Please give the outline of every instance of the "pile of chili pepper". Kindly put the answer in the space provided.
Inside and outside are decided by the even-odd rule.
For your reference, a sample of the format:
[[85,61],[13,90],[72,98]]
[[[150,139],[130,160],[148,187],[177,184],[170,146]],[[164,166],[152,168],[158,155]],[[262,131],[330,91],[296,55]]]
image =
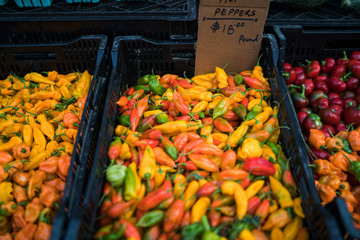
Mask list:
[[360,88],[359,84],[360,72],[360,51],[354,51],[349,59],[344,51],[344,57],[336,60],[330,57],[320,61],[315,60],[311,61],[305,66],[300,65],[293,67],[288,63],[284,63],[284,74],[294,105],[297,110],[298,118],[303,131],[305,141],[309,144],[309,154],[313,162],[315,182],[321,201],[325,204],[330,202],[337,196],[344,198],[348,208],[353,217],[355,227],[360,229],[360,204],[360,196],[357,192],[360,184],[360,158],[358,154],[360,138],[359,132],[360,120]]
[[92,77],[87,71],[80,73],[76,72],[64,75],[54,71],[40,74],[35,72],[27,74],[23,77],[12,75],[0,81],[0,235],[0,239],[8,240],[15,239],[50,239],[51,226],[54,215],[59,206],[64,189],[79,125]]
[[290,170],[288,161],[279,144],[280,127],[277,118],[277,106],[271,107],[268,102],[270,95],[268,81],[263,75],[261,66],[257,65],[254,69],[231,75],[217,67],[215,73],[195,76],[190,79],[168,74],[162,76],[146,75],[137,80],[138,85],[128,88],[118,100],[119,112],[115,136],[108,150],[108,156],[111,162],[106,171],[106,180],[98,218],[101,227],[94,236],[98,239],[278,239],[309,239],[308,233],[303,224],[304,215],[294,179]]

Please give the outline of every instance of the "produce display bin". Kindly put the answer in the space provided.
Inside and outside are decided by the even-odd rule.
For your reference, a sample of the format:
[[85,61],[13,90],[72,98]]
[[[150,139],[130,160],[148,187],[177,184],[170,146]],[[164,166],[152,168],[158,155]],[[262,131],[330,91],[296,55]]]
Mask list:
[[359,27],[360,19],[360,12],[354,10],[343,8],[341,7],[340,0],[329,0],[325,3],[318,7],[314,7],[309,9],[305,8],[297,8],[289,4],[276,2],[271,2],[267,18],[266,24],[267,26],[282,25],[300,25],[308,27],[318,27],[342,28],[347,27],[351,29],[350,27]]
[[[104,171],[109,163],[107,153],[114,132],[116,115],[119,111],[116,103],[122,91],[128,86],[133,85],[140,76],[147,74],[153,70],[157,74],[173,73],[180,75],[184,73],[189,76],[194,74],[195,51],[195,42],[154,41],[140,36],[125,36],[115,38],[111,54],[113,70],[112,70],[106,98],[104,112],[101,122],[101,126],[93,164],[83,201],[82,210],[72,218],[66,233],[66,239],[91,238],[97,229],[97,219],[104,179]],[[311,179],[311,171],[299,163],[302,162],[301,156],[305,154],[298,146],[302,140],[298,134],[287,129],[282,129],[280,138],[284,150],[287,156],[291,156],[290,163],[302,197],[303,208],[306,214],[306,222],[313,239],[339,239],[340,233],[335,220],[325,209],[313,204],[313,198],[318,197],[315,188],[309,187],[304,179]],[[290,126],[292,122],[297,121],[295,114],[288,97],[285,93],[286,87],[278,76],[278,71],[275,64],[278,54],[277,44],[274,35],[264,34],[262,39],[261,52],[263,56],[261,60],[265,76],[269,78],[272,91],[272,100],[279,102],[279,125]]]
[[[360,31],[356,30],[349,31],[343,30],[326,30],[322,31],[318,30],[305,31],[302,26],[275,26],[274,30],[278,39],[280,52],[279,53],[279,70],[283,69],[284,62],[288,62],[292,64],[297,64],[307,59],[312,60],[316,59],[321,60],[327,57],[339,58],[343,56],[343,51],[350,53],[355,50],[360,50]],[[355,228],[351,217],[349,213],[344,200],[340,198],[336,198],[333,202],[324,207],[335,217],[342,234],[342,238],[355,239],[360,239],[360,231]],[[302,133],[290,96],[288,102],[291,106],[294,117],[292,123],[292,130],[297,129],[297,134],[302,140],[297,144],[301,150],[301,164],[305,171],[311,172],[311,168],[308,167],[309,161],[309,157],[306,150],[305,142],[302,137]],[[283,86],[283,94],[289,96],[289,91],[287,89],[282,75],[278,73],[279,81]],[[314,179],[311,173],[310,178],[306,178],[307,184],[311,189],[315,188]],[[312,196],[314,205],[319,205],[320,201],[317,192]]]
[[33,71],[37,72],[55,70],[61,73],[70,73],[74,71],[83,71],[88,70],[93,76],[92,82],[90,87],[78,131],[69,169],[69,173],[66,180],[66,184],[59,208],[53,222],[52,239],[62,239],[63,230],[68,222],[72,218],[72,214],[76,214],[76,210],[79,206],[83,191],[81,191],[88,176],[88,171],[92,165],[91,161],[95,151],[95,145],[99,128],[97,120],[102,92],[106,84],[107,66],[107,37],[103,35],[89,35],[78,38],[72,41],[47,44],[19,45],[0,45],[0,74],[2,79],[6,78],[9,74],[15,74],[21,76]]

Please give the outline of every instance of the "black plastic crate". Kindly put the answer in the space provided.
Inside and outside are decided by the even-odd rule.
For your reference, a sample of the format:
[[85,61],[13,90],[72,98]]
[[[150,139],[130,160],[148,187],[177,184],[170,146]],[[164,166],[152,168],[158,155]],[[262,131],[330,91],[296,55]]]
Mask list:
[[[108,162],[107,152],[114,133],[115,119],[118,109],[116,102],[125,88],[134,84],[139,77],[154,70],[156,74],[172,73],[182,75],[185,71],[187,76],[194,75],[195,49],[195,42],[183,42],[155,41],[138,36],[117,37],[114,41],[111,54],[113,69],[111,74],[100,132],[93,165],[83,203],[83,207],[78,215],[71,219],[66,235],[66,239],[91,238],[97,229],[97,217],[104,180],[104,171]],[[281,134],[282,147],[288,156],[292,156],[291,163],[293,173],[296,178],[303,201],[303,207],[306,214],[306,220],[313,239],[339,239],[340,235],[334,218],[326,211],[313,203],[313,198],[317,197],[316,190],[306,185],[304,178],[310,178],[312,173],[298,163],[302,161],[300,157],[304,154],[298,146],[302,142],[297,133],[292,134],[290,130],[282,129]],[[263,34],[261,51],[263,55],[261,63],[264,69],[264,74],[269,78],[272,89],[273,101],[282,102],[279,108],[279,121],[281,125],[290,126],[292,122],[297,121],[294,111],[289,104],[288,96],[284,95],[286,88],[277,76],[278,72],[275,64],[278,56],[277,44],[274,35]]]
[[62,239],[63,230],[72,215],[76,213],[74,209],[78,208],[80,199],[82,195],[82,187],[87,178],[88,172],[92,165],[92,158],[94,155],[99,125],[96,120],[98,115],[99,110],[108,71],[106,62],[108,57],[107,42],[107,37],[103,35],[89,35],[67,42],[62,42],[46,44],[20,45],[0,45],[0,74],[1,78],[5,78],[10,74],[16,74],[21,76],[33,71],[37,72],[55,70],[62,74],[70,73],[74,71],[83,71],[88,70],[93,76],[92,82],[88,93],[75,144],[65,188],[61,203],[54,220],[52,234],[52,239]]
[[329,56],[336,58],[343,56],[343,51],[351,52],[360,49],[360,29],[345,30],[307,30],[299,25],[287,25],[281,26],[274,26],[274,31],[279,43],[279,69],[281,72],[285,61],[294,64],[305,61],[306,59],[310,60],[315,59],[324,59]]
[[[306,59],[311,60],[321,60],[330,57],[338,58],[343,56],[343,51],[346,51],[349,55],[352,51],[360,49],[360,31],[346,31],[342,30],[320,31],[306,31],[300,26],[275,26],[274,30],[278,39],[280,51],[279,54],[279,65],[280,73],[282,72],[284,62],[288,62],[292,64],[298,64]],[[340,198],[336,198],[333,202],[324,207],[334,216],[337,221],[343,236],[350,239],[360,239],[360,230],[355,229],[352,219],[348,211],[344,200]],[[282,75],[278,73],[279,79],[279,83],[283,85],[283,95],[287,95],[289,104],[292,108],[293,116],[292,128],[302,140],[297,144],[302,153],[301,158],[303,167],[305,171],[311,171],[310,167],[308,167],[309,159],[299,122],[296,116],[296,113],[284,80]],[[306,179],[308,186],[315,189],[314,179],[312,175],[311,177]],[[315,204],[319,205],[320,201],[317,192],[315,192],[316,197],[312,196]]]
[[355,27],[359,27],[360,21],[360,12],[358,9],[357,11],[348,9],[341,8],[340,0],[328,0],[327,2],[318,7],[310,8],[312,9],[297,8],[285,3],[271,2],[267,18],[266,24],[267,26],[282,25],[300,25],[310,27]]
[[197,7],[196,0],[154,0],[132,1],[101,0],[99,3],[79,3],[69,4],[64,0],[53,0],[51,7],[43,8],[18,8],[15,3],[9,2],[5,7],[0,6],[0,23],[2,27],[2,31],[0,34],[0,42],[19,43],[33,43],[66,40],[70,40],[83,35],[94,34],[105,34],[110,38],[122,35],[139,35],[158,40],[176,40],[180,39],[187,40],[192,40],[196,39],[197,27]]

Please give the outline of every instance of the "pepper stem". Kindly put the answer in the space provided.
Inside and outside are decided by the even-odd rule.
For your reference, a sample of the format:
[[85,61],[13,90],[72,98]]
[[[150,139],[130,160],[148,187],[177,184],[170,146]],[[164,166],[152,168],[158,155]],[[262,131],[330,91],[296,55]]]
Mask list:
[[258,58],[256,66],[260,66],[260,60],[263,55],[262,53]]
[[308,164],[308,167],[315,168],[318,166],[315,164]]

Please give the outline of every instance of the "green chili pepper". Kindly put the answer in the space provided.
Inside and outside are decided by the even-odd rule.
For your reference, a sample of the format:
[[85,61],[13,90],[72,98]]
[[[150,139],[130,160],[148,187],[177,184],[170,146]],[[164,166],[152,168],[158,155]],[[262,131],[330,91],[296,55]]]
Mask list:
[[246,114],[247,116],[247,111],[246,107],[242,104],[239,104],[233,108],[234,113],[242,120],[245,120]]
[[106,177],[107,179],[113,186],[118,187],[122,186],[123,182],[124,182],[127,170],[127,167],[123,165],[112,165],[106,169]]
[[255,111],[251,111],[246,115],[245,120],[248,121],[249,121],[255,118],[258,114],[259,113]]
[[120,229],[117,231],[116,232],[101,236],[100,238],[99,236],[99,240],[114,240],[121,239],[121,238],[123,235],[125,231],[126,227],[125,223],[124,225],[122,225]]
[[149,84],[149,87],[152,92],[156,95],[163,95],[166,91],[166,90],[160,83],[157,79],[152,79]]
[[119,117],[118,118],[119,124],[124,126],[129,127],[131,123],[130,120],[130,116],[128,115],[123,115]]
[[141,218],[136,225],[136,226],[141,227],[150,227],[162,221],[164,217],[164,211],[160,210],[154,210],[152,211],[147,213],[141,217]]
[[137,83],[140,85],[147,85],[149,84],[151,80],[157,80],[157,77],[154,75],[145,75],[143,76],[137,80]]
[[168,139],[169,138],[164,137],[159,138],[161,139],[161,143],[163,144],[165,150],[169,155],[172,159],[176,160],[178,156],[177,150],[173,143]]
[[169,120],[169,119],[166,113],[162,113],[156,116],[156,120],[158,124],[162,124],[170,121]]
[[277,157],[279,153],[279,147],[274,143],[269,141],[265,144],[269,147],[270,147],[270,148]]
[[200,119],[206,118],[205,117],[205,113],[203,112],[199,112],[197,113]]
[[339,137],[341,140],[344,146],[343,149],[346,153],[351,154],[352,152],[352,150],[348,141],[344,139],[343,139],[340,137]]
[[49,208],[45,208],[41,210],[39,217],[39,222],[43,222],[48,224],[52,224],[52,221],[54,216],[54,212]]
[[243,83],[244,79],[244,77],[240,75],[236,75],[234,78],[235,84],[239,85]]
[[213,113],[213,119],[215,119],[222,116],[227,112],[231,102],[230,98],[226,97],[219,101],[219,102],[215,107]]
[[125,179],[125,184],[124,197],[127,201],[132,199],[136,197],[136,182],[135,175],[131,168],[129,167],[126,172]]
[[149,86],[141,85],[137,85],[134,87],[134,91],[142,89],[144,90],[144,93],[149,93],[150,91],[150,90]]

